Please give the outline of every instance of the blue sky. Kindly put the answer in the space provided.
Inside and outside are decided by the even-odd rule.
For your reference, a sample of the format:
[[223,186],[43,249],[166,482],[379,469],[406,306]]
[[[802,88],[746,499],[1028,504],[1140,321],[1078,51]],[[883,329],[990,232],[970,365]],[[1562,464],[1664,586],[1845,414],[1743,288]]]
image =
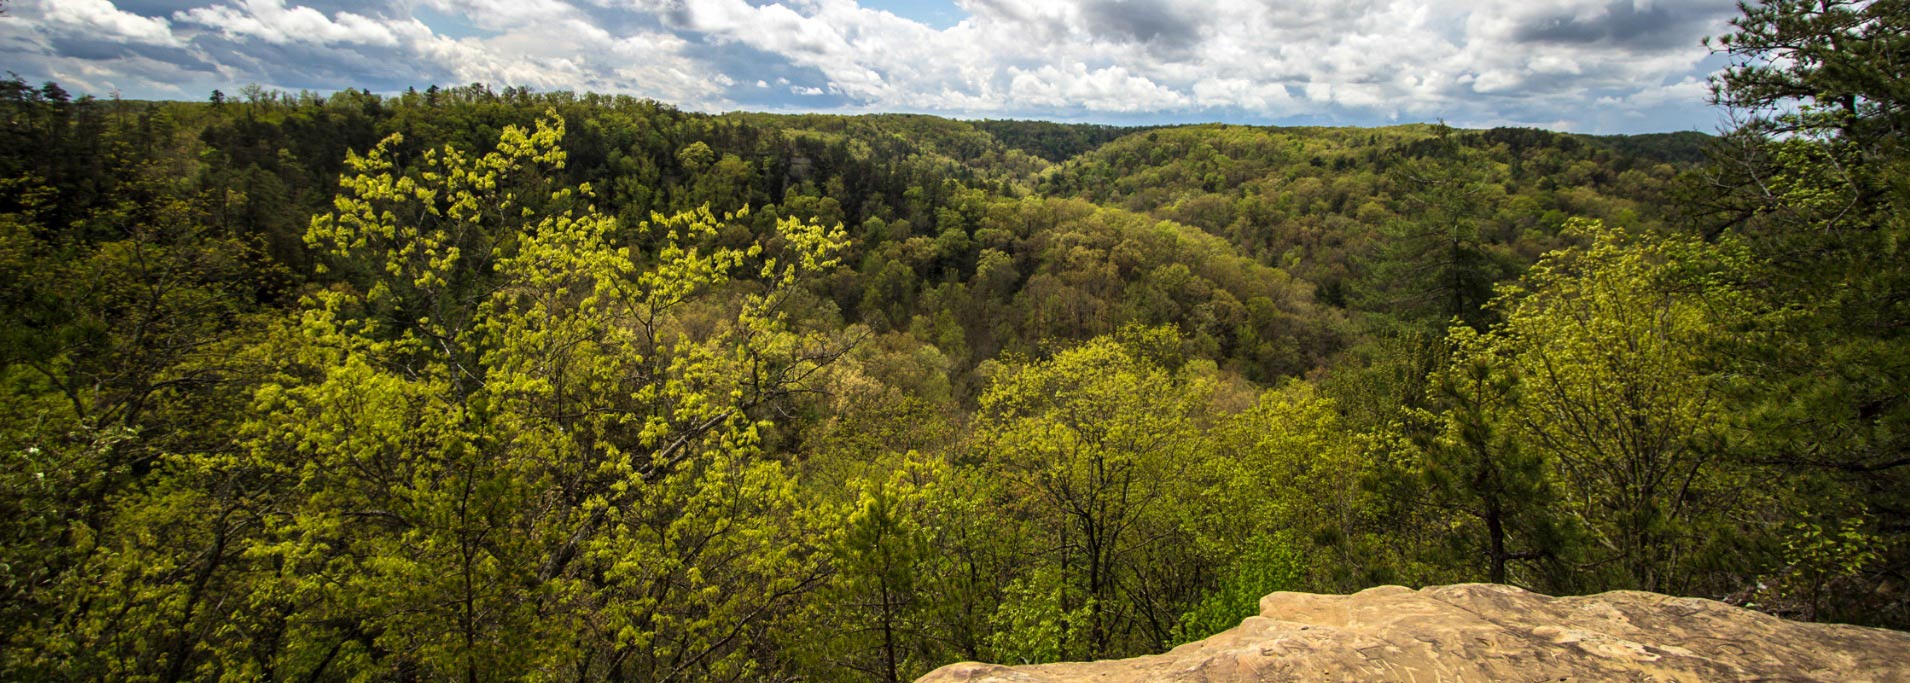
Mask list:
[[28,81],[56,80],[75,92],[149,99],[203,99],[215,87],[230,92],[244,85],[326,92],[351,87],[383,92],[471,82],[639,95],[702,111],[920,112],[951,116],[1132,123],[1219,121],[1259,124],[1373,125],[1439,120],[1466,127],[1517,125],[1596,133],[1718,129],[1721,116],[1704,101],[1706,77],[1722,65],[1699,41],[1726,31],[1736,8],[1727,0],[835,0],[14,0],[0,21],[0,60]]
[[954,2],[947,0],[867,0],[857,4],[865,8],[888,12],[939,30],[951,28],[970,14]]

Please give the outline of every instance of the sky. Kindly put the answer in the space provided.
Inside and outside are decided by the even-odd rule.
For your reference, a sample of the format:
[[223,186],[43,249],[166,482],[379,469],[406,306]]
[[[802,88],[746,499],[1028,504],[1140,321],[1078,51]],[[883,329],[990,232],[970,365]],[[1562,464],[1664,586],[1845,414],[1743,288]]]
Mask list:
[[55,80],[72,92],[137,99],[204,100],[214,88],[231,93],[248,84],[292,91],[356,88],[386,93],[468,83],[637,95],[699,111],[916,112],[963,118],[1014,118],[1125,124],[1205,122],[1288,125],[1377,125],[1441,120],[1459,127],[1530,126],[1591,134],[1721,129],[1721,113],[1705,101],[1707,76],[1724,65],[1700,40],[1728,32],[1733,0],[669,0],[9,0],[0,19],[0,67],[32,82]]

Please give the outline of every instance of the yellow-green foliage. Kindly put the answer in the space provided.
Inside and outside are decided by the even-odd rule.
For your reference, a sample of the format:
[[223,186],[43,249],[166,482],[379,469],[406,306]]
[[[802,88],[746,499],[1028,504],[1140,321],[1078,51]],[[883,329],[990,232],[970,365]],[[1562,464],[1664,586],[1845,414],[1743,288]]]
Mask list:
[[[702,210],[626,228],[655,236],[663,247],[640,258],[618,241],[620,225],[588,208],[572,211],[566,189],[530,201],[505,190],[511,178],[562,165],[562,121],[551,117],[529,131],[507,127],[494,152],[472,159],[451,149],[424,153],[422,167],[399,171],[386,144],[353,161],[335,212],[315,219],[308,240],[343,262],[372,265],[363,289],[315,293],[286,353],[286,376],[259,389],[247,425],[249,465],[287,481],[283,502],[249,557],[280,568],[255,587],[252,599],[285,604],[292,612],[277,670],[354,677],[409,666],[436,678],[747,676],[755,666],[738,635],[818,576],[791,478],[759,449],[766,422],[752,407],[803,385],[830,342],[790,330],[779,303],[804,276],[833,267],[841,230],[787,219],[778,225],[779,253],[710,245],[724,219]],[[757,283],[733,305],[715,297],[741,275]],[[463,258],[491,264],[473,277]]]
[[1694,547],[1694,520],[1730,506],[1731,500],[1709,494],[1721,482],[1714,457],[1728,426],[1719,383],[1705,365],[1706,351],[1743,315],[1745,300],[1733,283],[1731,252],[1678,237],[1637,237],[1594,221],[1577,221],[1570,229],[1590,244],[1549,254],[1517,285],[1504,288],[1495,304],[1505,319],[1483,334],[1458,325],[1451,330],[1455,368],[1481,367],[1486,375],[1509,379],[1514,385],[1489,398],[1484,407],[1516,443],[1489,443],[1492,449],[1521,449],[1544,454],[1550,472],[1562,485],[1558,506],[1590,537],[1588,563],[1620,568],[1624,584],[1662,590],[1682,587],[1680,556]]

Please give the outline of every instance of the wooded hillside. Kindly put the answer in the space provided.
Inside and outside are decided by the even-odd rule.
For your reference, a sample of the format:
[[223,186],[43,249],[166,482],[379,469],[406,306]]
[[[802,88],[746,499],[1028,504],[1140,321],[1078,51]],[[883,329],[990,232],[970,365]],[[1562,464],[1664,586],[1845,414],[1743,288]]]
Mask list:
[[1334,591],[1492,580],[1561,595],[1629,588],[1714,598],[1792,618],[1910,628],[1910,283],[1904,2],[1779,2],[1750,6],[1720,48],[1737,60],[1716,91],[1747,123],[1724,135],[1582,136],[1527,129],[1116,127],[888,115],[696,114],[642,99],[468,86],[391,95],[246,92],[187,103],[76,99],[55,84],[0,81],[0,625],[0,678],[26,680],[907,680],[950,661],[1042,662],[1136,655],[1231,628],[1270,590]]

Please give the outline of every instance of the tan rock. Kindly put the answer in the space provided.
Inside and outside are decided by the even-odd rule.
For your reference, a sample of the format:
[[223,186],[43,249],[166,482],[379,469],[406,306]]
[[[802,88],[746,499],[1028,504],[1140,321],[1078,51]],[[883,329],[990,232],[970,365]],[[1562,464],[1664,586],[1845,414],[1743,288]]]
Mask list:
[[974,663],[951,664],[928,674],[918,682],[1030,683],[1158,681],[1218,683],[1280,681],[1782,681],[1910,681],[1910,633],[1842,625],[1793,622],[1714,601],[1631,591],[1558,599],[1499,584],[1464,584],[1415,590],[1391,585],[1344,596],[1280,592],[1261,599],[1261,612],[1235,628],[1158,655],[1121,660],[1008,667]]

